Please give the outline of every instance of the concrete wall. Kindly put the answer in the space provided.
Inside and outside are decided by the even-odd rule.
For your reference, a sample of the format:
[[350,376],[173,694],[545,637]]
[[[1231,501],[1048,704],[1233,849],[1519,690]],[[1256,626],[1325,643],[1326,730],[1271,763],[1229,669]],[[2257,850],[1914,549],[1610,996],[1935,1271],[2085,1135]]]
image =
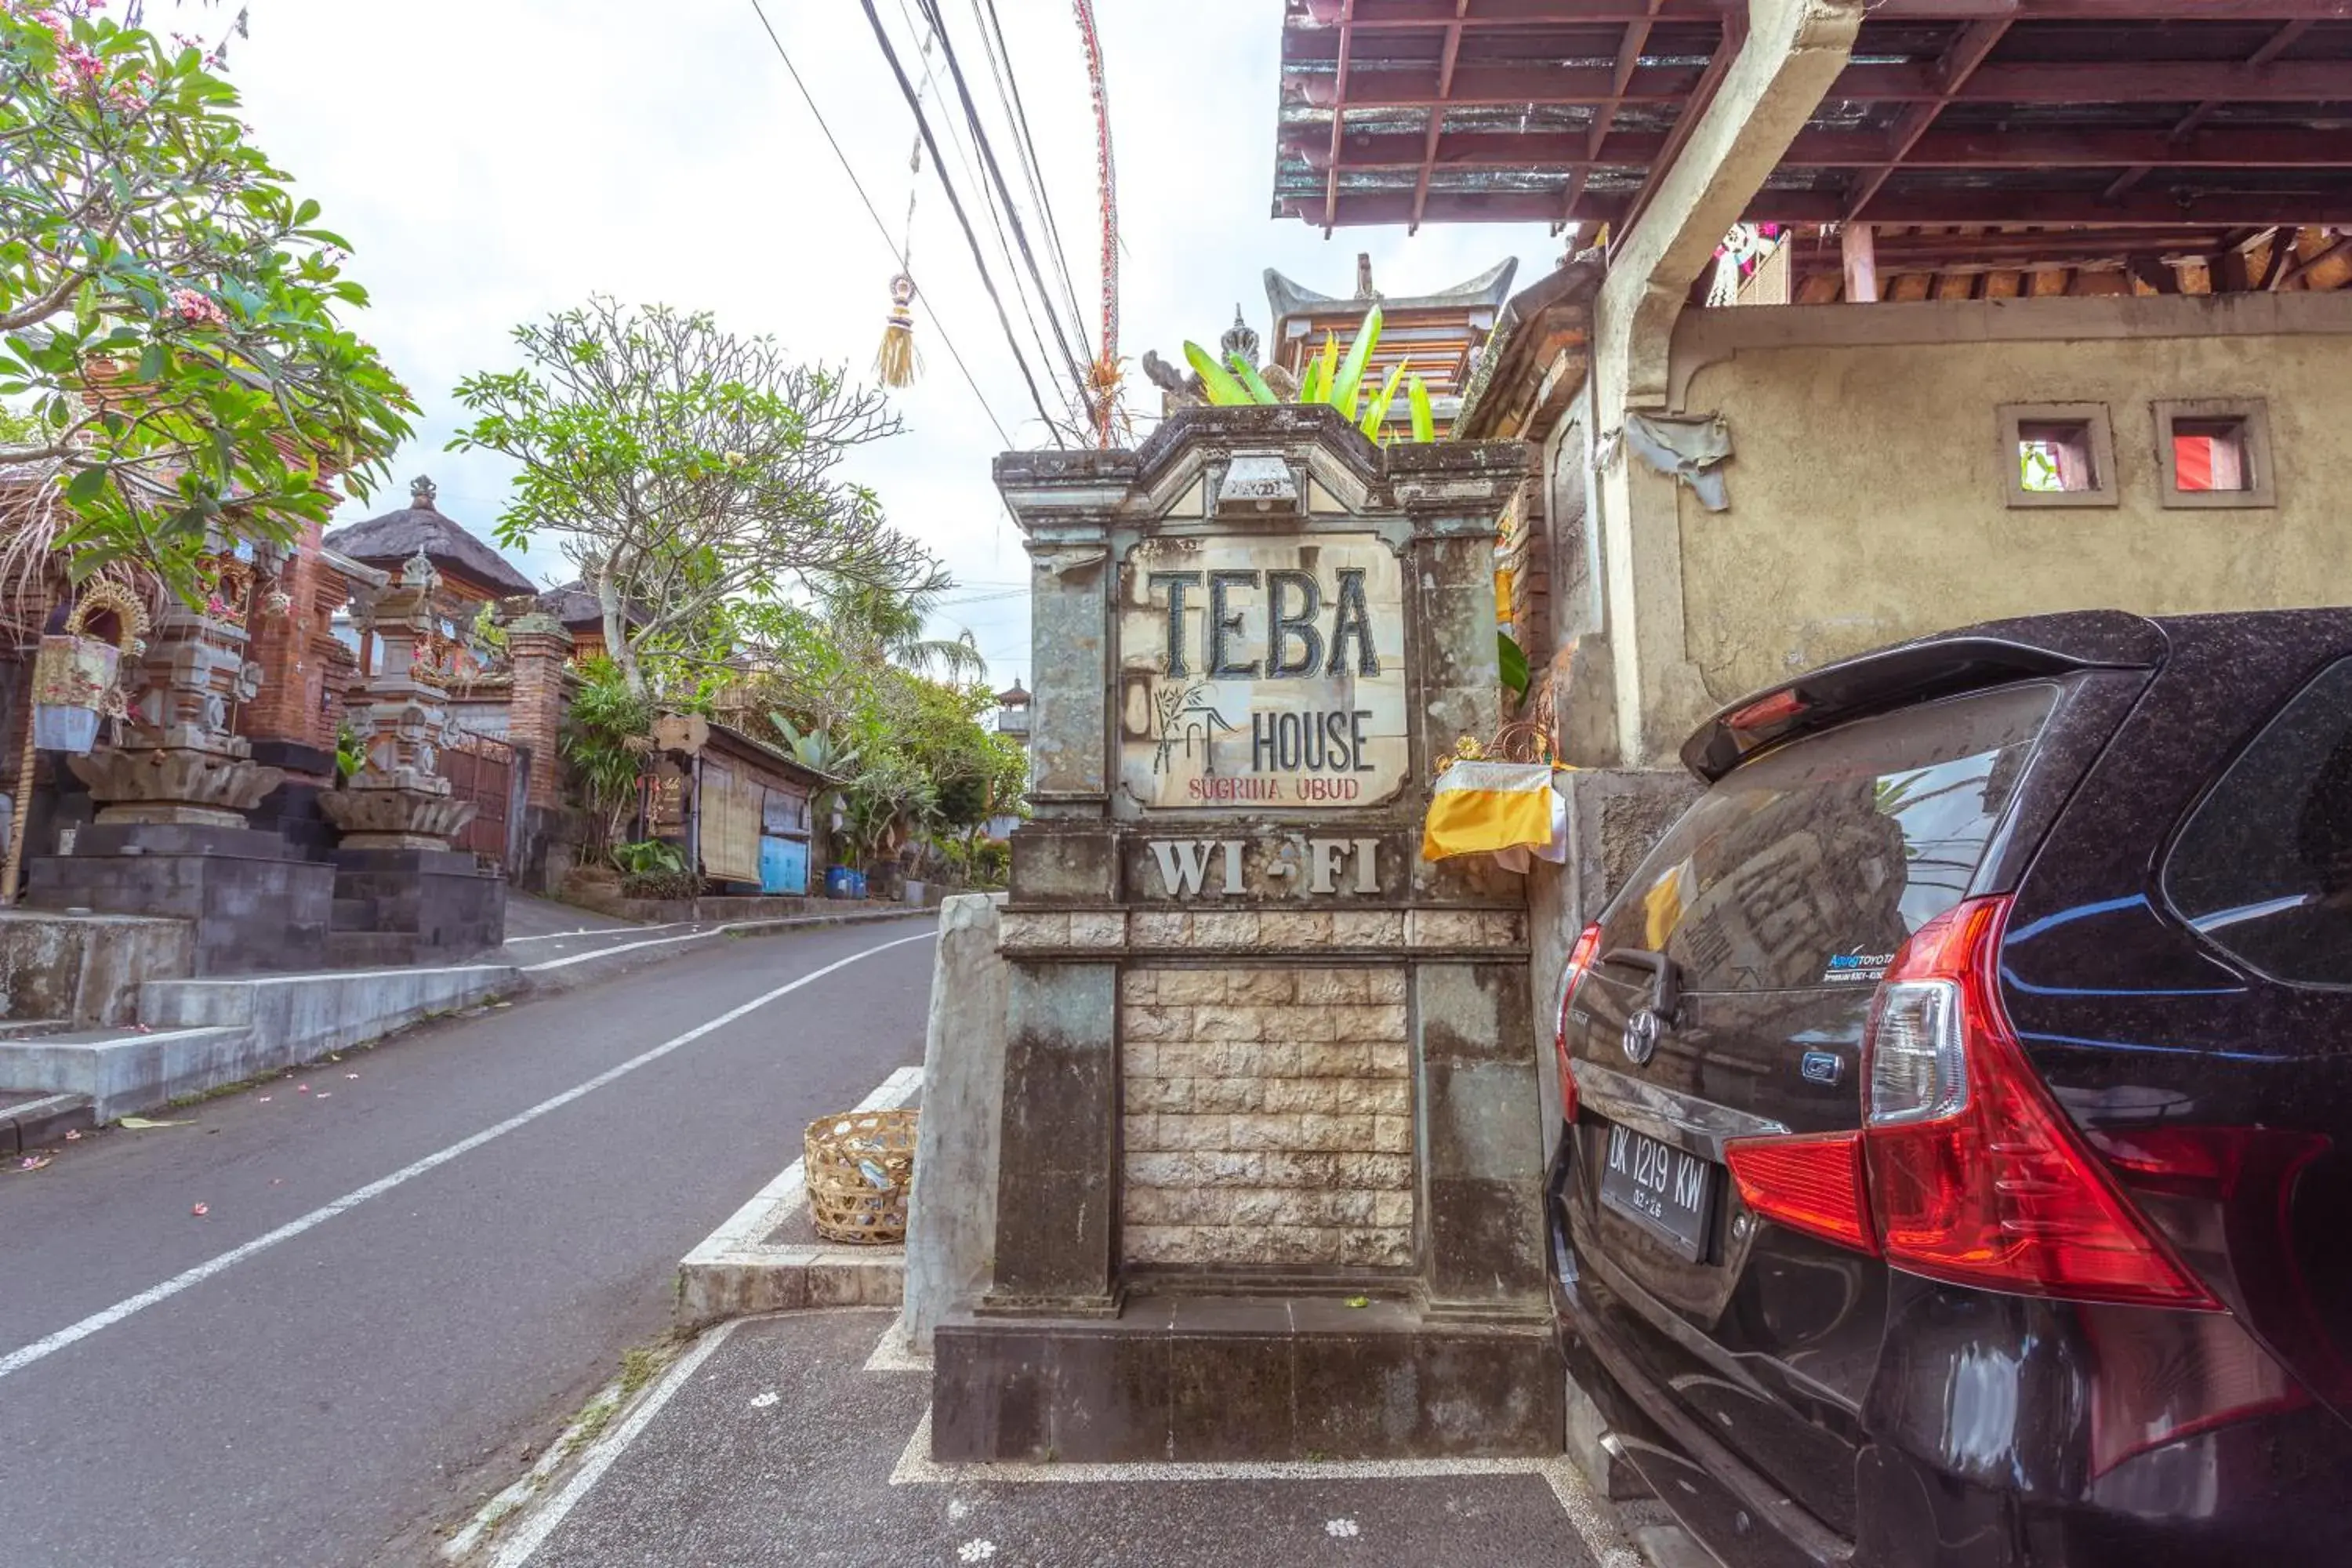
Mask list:
[[[1728,513],[1707,513],[1685,488],[1675,494],[1687,657],[1717,703],[1811,666],[1903,637],[1985,618],[2090,606],[2163,614],[2343,602],[2352,588],[2344,490],[2352,458],[2352,295],[2242,295],[2210,297],[1980,301],[1685,311],[1674,332],[1674,403],[1685,410],[1724,412],[1736,439]],[[2184,510],[2163,507],[2154,400],[2257,397],[2267,403],[2277,505]],[[2007,503],[1997,409],[2000,404],[2102,403],[2111,417],[2119,496],[2113,507],[2014,508]],[[1660,714],[1652,732],[1673,736],[1705,715]]]
[[1008,984],[1007,965],[998,953],[999,911],[1004,893],[952,895],[941,903],[924,1060],[923,1102],[910,1194],[903,1300],[905,1327],[918,1347],[928,1352],[937,1323],[954,1311],[969,1308],[986,1289],[996,1247],[996,1213]]

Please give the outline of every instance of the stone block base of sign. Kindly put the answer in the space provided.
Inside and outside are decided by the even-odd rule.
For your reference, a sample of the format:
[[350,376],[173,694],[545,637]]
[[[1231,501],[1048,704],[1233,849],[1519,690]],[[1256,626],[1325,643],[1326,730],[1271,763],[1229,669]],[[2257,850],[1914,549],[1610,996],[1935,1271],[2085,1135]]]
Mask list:
[[1121,974],[1123,1142],[1122,1236],[1126,1263],[1143,1266],[1312,1265],[1400,1269],[1412,1263],[1413,1140],[1405,973],[1394,967],[1291,969],[1132,968]]
[[342,848],[336,851],[332,873],[332,932],[329,939],[329,957],[340,968],[460,962],[497,948],[504,942],[506,881],[499,872],[483,868],[476,856],[443,848]]
[[37,909],[170,918],[194,921],[193,973],[199,976],[298,971],[325,967],[335,868],[303,858],[299,849],[276,833],[249,828],[171,823],[97,823],[77,830],[70,853],[32,859],[26,904]]
[[1219,1295],[1181,1292],[1132,1295],[1115,1321],[942,1322],[934,1337],[933,1458],[951,1461],[1158,1462],[1498,1457],[1560,1452],[1565,1381],[1548,1325],[1432,1321],[1409,1300],[1337,1297],[1321,1289],[1310,1294]]

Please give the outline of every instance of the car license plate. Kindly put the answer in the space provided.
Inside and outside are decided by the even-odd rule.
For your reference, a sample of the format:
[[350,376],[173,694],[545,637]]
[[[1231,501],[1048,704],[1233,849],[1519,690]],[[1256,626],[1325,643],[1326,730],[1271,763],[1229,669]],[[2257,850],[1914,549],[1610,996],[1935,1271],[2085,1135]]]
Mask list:
[[1643,1134],[1612,1123],[1599,1192],[1602,1205],[1622,1215],[1685,1259],[1696,1262],[1705,1255],[1715,1172],[1711,1163]]

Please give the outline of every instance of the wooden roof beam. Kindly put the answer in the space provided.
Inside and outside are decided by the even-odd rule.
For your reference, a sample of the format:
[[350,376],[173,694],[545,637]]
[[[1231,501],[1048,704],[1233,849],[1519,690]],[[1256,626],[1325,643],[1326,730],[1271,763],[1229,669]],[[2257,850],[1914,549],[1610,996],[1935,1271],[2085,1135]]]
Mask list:
[[[1597,160],[1602,144],[1613,130],[1619,108],[1654,27],[1662,0],[1647,0],[1647,14],[1627,23],[1618,48],[1612,77],[1611,99],[1595,108],[1587,132],[1584,155],[1575,166],[1560,220],[1562,226],[1575,219],[1575,210],[1592,163]],[[1728,27],[1717,47],[1718,55],[1728,41]]]
[[[2315,24],[2309,18],[2287,22],[2248,59],[2247,66],[2257,68],[2265,66],[2295,43]],[[2222,106],[2222,100],[2210,99],[2200,103],[2170,131],[2170,140],[2180,142],[2192,135]],[[2155,171],[2155,162],[2131,163],[2105,192],[2105,200],[2117,200]]]
[[[2174,142],[2166,132],[2078,130],[1929,132],[1912,143],[1901,162],[1905,167],[1973,170],[2034,169],[2104,169],[2140,163],[2174,169],[2329,169],[2352,167],[2352,137],[2331,137],[2296,130],[2221,127]],[[1644,170],[1657,161],[1668,142],[1664,133],[1619,132],[1594,145],[1586,132],[1456,132],[1440,138],[1433,159],[1426,158],[1423,134],[1409,132],[1358,138],[1342,154],[1343,172],[1420,171],[1426,163],[1449,169],[1593,167]],[[1800,134],[1782,161],[1783,167],[1872,170],[1887,165],[1894,143],[1879,132],[1810,130]],[[1319,170],[1324,164],[1320,128],[1313,128],[1290,144]]]
[[1852,184],[1845,216],[1848,222],[1860,221],[1865,207],[1943,110],[1999,44],[2011,24],[2006,18],[1996,18],[1969,23],[1960,29],[1938,62],[1937,71],[1941,96],[1934,100],[1912,105],[1899,117],[1890,141],[1891,156],[1886,163],[1863,173]]
[[[1444,110],[1442,106],[1426,110],[1428,121],[1422,151],[1412,216],[1408,227],[1409,235],[1418,232],[1423,212],[1444,122]],[[1471,0],[1454,0],[1454,21],[1447,27],[1441,59],[1438,97],[1443,101],[1450,93],[1462,36],[1462,20],[1469,10]]]
[[[1831,100],[2048,104],[2178,102],[2326,102],[2344,96],[2346,67],[2339,61],[2276,61],[2260,67],[2236,62],[2007,62],[1979,66],[1956,91],[1941,82],[1938,63],[1866,63],[1847,65],[1827,96]],[[1436,72],[1429,68],[1362,68],[1345,72],[1337,88],[1348,109],[1492,106],[1498,107],[1678,103],[1692,96],[1705,70],[1696,66],[1638,66],[1621,88],[1614,66],[1567,68],[1466,65],[1458,68],[1444,96],[1437,92]],[[1312,107],[1334,108],[1333,81],[1316,76],[1297,82]]]
[[1343,0],[1339,21],[1339,47],[1336,79],[1337,95],[1332,109],[1329,146],[1330,166],[1328,179],[1322,227],[1328,239],[1338,222],[1339,163],[1349,81],[1351,21],[1357,0]]
[[[1664,0],[1654,8],[1647,0],[1474,0],[1464,9],[1454,0],[1357,0],[1347,24],[1366,32],[1432,31],[1458,25],[1467,29],[1602,24],[1643,20],[1714,21],[1728,11],[1745,9],[1744,0]],[[2193,19],[2232,21],[2352,19],[2341,0],[1877,0],[1869,7],[1872,19],[1914,21],[1969,20],[1997,17],[2026,20],[2166,21]],[[1288,29],[1293,32],[1326,31],[1339,24],[1342,0],[1318,0],[1308,27]]]

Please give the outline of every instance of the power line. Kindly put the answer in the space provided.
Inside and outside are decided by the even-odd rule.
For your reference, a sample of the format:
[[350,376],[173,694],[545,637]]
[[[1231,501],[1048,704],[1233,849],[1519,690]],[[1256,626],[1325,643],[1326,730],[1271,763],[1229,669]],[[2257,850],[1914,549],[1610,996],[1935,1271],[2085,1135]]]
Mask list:
[[1057,444],[1064,444],[1059,425],[1046,409],[1025,359],[1020,353],[1017,340],[993,279],[990,276],[977,237],[952,183],[948,180],[936,140],[915,91],[881,21],[873,0],[861,0],[862,8],[916,121],[924,142],[931,150],[934,171],[964,234],[985,289],[988,293],[1033,401]]
[[[1003,202],[1005,214],[1041,305],[1045,308],[1073,382],[1077,402],[1082,407],[1087,402],[1087,367],[1094,358],[1090,348],[1082,358],[1072,346],[1059,313],[1052,300],[1013,198],[980,117],[936,0],[916,0],[936,33],[978,152]],[[1076,324],[1081,344],[1086,341],[1082,321]]]
[[[972,186],[976,188],[1013,296],[1037,350],[1041,365],[1051,366],[1057,354],[1037,318],[1042,306],[1052,323],[1062,363],[1077,377],[1067,338],[1047,294],[1024,284],[1021,268],[1015,260],[1016,241],[1024,257],[1028,249],[1016,208],[1012,206],[1000,172],[992,184],[964,160]],[[961,154],[968,141],[993,174],[997,170],[985,127],[973,111],[969,93],[962,91],[961,71],[943,17],[930,0],[917,0],[926,19],[919,27],[908,10],[907,0],[898,0],[910,34],[922,39],[926,86],[939,84],[929,68],[929,54],[936,44],[957,82],[964,112],[961,139],[956,115],[951,110],[945,117],[945,133]],[[937,171],[943,187],[950,184],[944,167]],[[919,121],[922,111],[919,93],[914,105]],[[945,104],[948,94],[942,88],[939,100]],[[1007,236],[1008,215],[1013,234]]]
[[[947,139],[958,153],[958,161],[971,184],[982,191],[990,209],[992,235],[1008,274],[1018,279],[1013,250],[1002,218],[996,216],[996,203],[975,162],[974,154],[969,150],[970,135],[959,136],[957,122],[951,118],[946,121]],[[940,85],[929,58],[931,44],[941,40],[935,27],[930,39],[923,43],[919,57],[922,67],[923,92],[936,91],[939,101],[946,101],[946,89]],[[1054,354],[1024,299],[1024,314],[1042,359],[1049,363]],[[906,0],[897,2],[910,37],[923,39],[925,26],[918,23]],[[910,165],[919,176],[919,156]]]
[[[1082,338],[1086,313],[1078,301],[1066,260],[1066,251],[1043,178],[1043,169],[1034,146],[1009,48],[1003,35],[994,0],[984,0],[986,14],[982,35],[1000,95],[1018,134],[1020,158],[1043,219],[1055,268],[1075,321],[1079,322]],[[980,20],[982,0],[972,0],[976,21]]]
[[[893,258],[911,279],[907,259],[879,215],[766,16],[760,0],[751,0],[751,5],[776,51]],[[994,412],[948,332],[942,317],[924,298],[925,310],[982,411],[1008,449],[1016,445]]]

